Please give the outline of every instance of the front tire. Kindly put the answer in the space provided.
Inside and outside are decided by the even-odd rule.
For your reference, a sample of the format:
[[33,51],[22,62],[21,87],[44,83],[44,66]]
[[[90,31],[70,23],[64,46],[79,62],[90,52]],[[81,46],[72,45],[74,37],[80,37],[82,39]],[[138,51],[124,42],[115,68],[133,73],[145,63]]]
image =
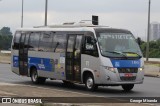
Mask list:
[[93,75],[87,75],[85,79],[85,86],[87,90],[91,91],[95,91],[98,87],[95,83],[94,80]]
[[122,85],[123,90],[127,92],[131,91],[133,89],[134,85],[135,84],[125,84],[127,85]]
[[34,84],[44,84],[46,80],[46,78],[40,77],[38,77],[38,74],[36,69],[34,67],[31,71],[31,79]]

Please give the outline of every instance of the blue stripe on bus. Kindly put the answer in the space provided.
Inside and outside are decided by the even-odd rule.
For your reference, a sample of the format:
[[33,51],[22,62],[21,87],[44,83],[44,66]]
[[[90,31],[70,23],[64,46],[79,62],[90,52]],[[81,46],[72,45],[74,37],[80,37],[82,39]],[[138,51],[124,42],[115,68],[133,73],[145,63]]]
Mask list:
[[[50,71],[54,71],[55,70],[54,67],[54,61],[52,59],[46,58],[42,58],[32,57],[28,57],[28,68],[32,67],[30,66],[34,66],[39,70]],[[19,57],[17,56],[13,56],[13,67],[19,67]]]
[[13,56],[13,67],[19,67],[19,60],[18,56]]
[[132,68],[130,67],[135,68],[140,68],[141,67],[141,63],[140,59],[138,60],[121,60],[111,59],[111,60],[113,67],[118,68],[126,68],[124,67],[128,68]]

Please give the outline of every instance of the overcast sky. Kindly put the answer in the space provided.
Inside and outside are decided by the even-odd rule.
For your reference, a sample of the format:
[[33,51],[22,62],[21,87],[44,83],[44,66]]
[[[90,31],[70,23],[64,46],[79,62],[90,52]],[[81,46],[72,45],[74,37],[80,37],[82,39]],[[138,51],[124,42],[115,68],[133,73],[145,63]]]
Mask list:
[[[48,0],[48,25],[59,24],[63,23],[64,22],[78,22],[81,20],[91,20],[92,15],[97,15],[99,16],[99,20],[101,25],[105,25],[116,28],[120,28],[129,29],[136,37],[139,36],[145,39],[147,28],[147,20],[148,4],[148,0]],[[21,23],[21,1],[23,0],[1,0],[0,3],[0,29],[4,26],[10,27],[13,33],[14,33],[15,29],[20,27]],[[45,4],[45,0],[24,0],[24,27],[30,27],[44,25],[44,16]],[[151,8],[151,22],[160,22],[160,0],[150,0],[152,1]]]

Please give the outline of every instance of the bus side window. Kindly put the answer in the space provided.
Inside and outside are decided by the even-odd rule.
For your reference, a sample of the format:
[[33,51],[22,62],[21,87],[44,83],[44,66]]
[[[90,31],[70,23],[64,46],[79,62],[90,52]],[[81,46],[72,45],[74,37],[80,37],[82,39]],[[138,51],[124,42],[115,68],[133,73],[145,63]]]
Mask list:
[[38,51],[39,41],[40,33],[35,32],[30,34],[29,43],[29,50],[34,51]]
[[91,36],[85,36],[85,38],[83,46],[82,53],[90,55],[97,57],[98,57],[98,51],[96,43],[93,37]]
[[40,39],[39,48],[38,50],[41,51],[48,51],[46,52],[52,51],[52,47],[53,33],[51,32],[42,32],[41,35]]
[[65,53],[65,51],[67,39],[65,34],[56,34],[54,37],[53,44],[53,48],[54,50],[52,51],[59,53]]
[[76,59],[77,58],[80,56],[81,44],[82,39],[82,35],[77,35],[76,39],[75,52],[74,54]]
[[12,48],[16,50],[20,49],[19,48],[19,44],[21,33],[22,32],[16,32],[16,34],[15,34],[13,42],[14,42]]
[[29,43],[29,37],[30,33],[26,33],[25,41],[24,44],[24,48],[29,48],[28,41]]

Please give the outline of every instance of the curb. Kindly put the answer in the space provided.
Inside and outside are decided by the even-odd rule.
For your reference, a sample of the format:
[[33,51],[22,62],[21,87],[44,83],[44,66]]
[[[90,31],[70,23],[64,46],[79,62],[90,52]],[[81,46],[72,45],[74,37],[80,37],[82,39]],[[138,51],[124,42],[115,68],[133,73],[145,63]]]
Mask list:
[[155,77],[160,78],[160,75],[154,75],[150,74],[146,74],[143,76],[150,77]]
[[11,62],[4,62],[0,61],[1,64],[11,64]]

